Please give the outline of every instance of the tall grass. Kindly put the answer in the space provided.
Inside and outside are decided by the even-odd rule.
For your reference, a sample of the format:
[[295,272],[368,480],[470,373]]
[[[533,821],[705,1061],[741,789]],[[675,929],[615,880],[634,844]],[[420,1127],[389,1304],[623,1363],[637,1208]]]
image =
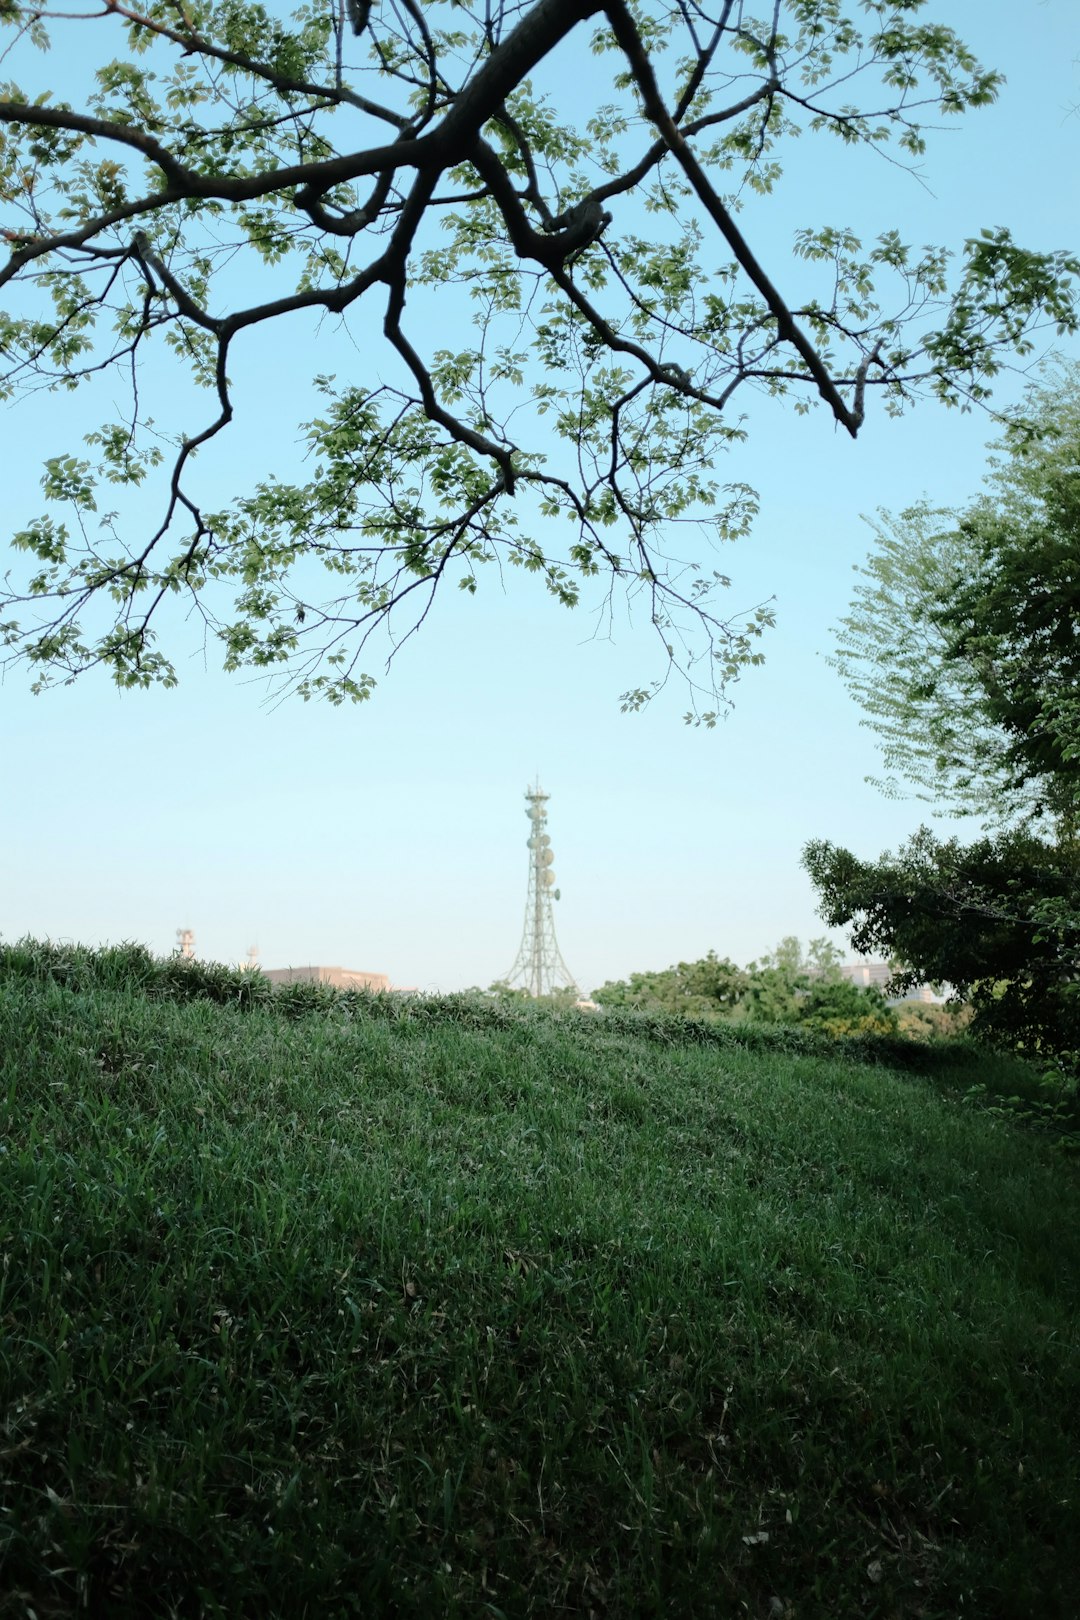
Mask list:
[[155,961],[134,948],[94,954],[21,945],[0,953],[0,1615],[175,1615],[830,1616],[1027,1619],[1075,1616],[1080,1190],[1073,1165],[1003,1120],[964,1106],[929,1077],[809,1050],[758,1049],[653,1023],[534,1013],[469,1000],[403,1003],[295,986],[275,995],[253,976]]

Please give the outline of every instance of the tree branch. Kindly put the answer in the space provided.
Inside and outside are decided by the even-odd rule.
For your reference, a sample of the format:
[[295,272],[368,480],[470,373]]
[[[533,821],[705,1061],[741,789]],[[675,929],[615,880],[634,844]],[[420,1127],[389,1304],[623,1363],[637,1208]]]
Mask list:
[[851,410],[842,398],[816,349],[798,326],[777,288],[771,281],[708,180],[667,109],[660,93],[649,57],[632,16],[622,0],[605,0],[604,9],[615,35],[626,56],[650,119],[654,122],[709,215],[725,237],[738,263],[767,303],[781,336],[798,351],[824,400],[838,420],[854,438],[863,421],[860,398],[858,410]]

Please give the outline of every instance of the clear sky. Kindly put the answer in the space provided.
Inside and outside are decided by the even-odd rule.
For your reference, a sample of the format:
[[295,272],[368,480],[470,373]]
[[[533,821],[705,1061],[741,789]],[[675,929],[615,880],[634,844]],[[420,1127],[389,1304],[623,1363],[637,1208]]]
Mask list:
[[[620,715],[618,692],[654,672],[647,626],[617,619],[612,636],[594,640],[588,610],[562,610],[515,572],[483,579],[476,599],[448,594],[362,707],[337,710],[292,701],[269,707],[259,684],[220,674],[191,636],[177,691],[119,694],[99,675],[35,699],[18,670],[0,687],[0,934],[96,942],[136,939],[165,954],[179,925],[194,928],[200,956],[237,961],[254,942],[267,968],[313,961],[386,972],[396,984],[443,989],[488,983],[508,970],[519,943],[528,874],[523,790],[538,774],[546,790],[561,899],[555,914],[562,953],[583,987],[714,950],[746,962],[785,936],[823,933],[798,853],[808,837],[829,837],[872,857],[926,820],[923,805],[884,801],[863,779],[879,767],[874,743],[824,656],[871,538],[859,514],[902,507],[925,494],[946,505],[975,495],[984,474],[988,421],[928,406],[897,423],[874,411],[854,444],[818,413],[800,419],[781,405],[754,405],[751,437],[723,473],[759,487],[763,507],[753,535],[724,553],[733,610],[775,595],[779,622],[765,643],[766,665],[743,676],[732,715],[712,733],[683,727],[684,693],[672,688],[643,716]],[[1074,0],[937,0],[934,10],[1009,78],[999,102],[931,139],[922,186],[899,171],[806,142],[789,154],[789,222],[849,224],[868,235],[895,225],[916,241],[958,245],[982,226],[1007,224],[1024,246],[1076,249],[1080,161],[1080,13]],[[41,508],[35,466],[70,442],[74,403],[42,399],[0,408],[0,468],[6,529],[18,528]],[[246,353],[241,424],[228,445],[229,464],[254,483],[276,434],[287,447],[304,412],[284,397],[273,359]],[[1003,400],[1019,393],[1019,379],[1003,380]],[[755,241],[753,203],[741,223]]]

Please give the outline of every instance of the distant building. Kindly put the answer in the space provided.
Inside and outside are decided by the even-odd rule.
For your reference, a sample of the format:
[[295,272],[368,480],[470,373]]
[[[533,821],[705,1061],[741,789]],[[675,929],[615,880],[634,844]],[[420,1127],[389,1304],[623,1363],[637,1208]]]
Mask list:
[[264,975],[272,984],[285,985],[304,982],[324,984],[337,989],[364,990],[375,992],[387,992],[391,989],[389,975],[358,970],[350,970],[337,966],[309,965],[264,971]]
[[838,972],[847,981],[864,988],[873,987],[883,990],[892,975],[892,971],[888,963],[862,959],[856,962],[839,966]]
[[[893,971],[888,963],[862,959],[856,962],[840,966],[838,970],[842,977],[851,983],[864,988],[874,987],[885,993]],[[937,993],[932,985],[923,983],[908,990],[902,998],[888,998],[894,1001],[920,1002],[937,1004],[946,999]]]

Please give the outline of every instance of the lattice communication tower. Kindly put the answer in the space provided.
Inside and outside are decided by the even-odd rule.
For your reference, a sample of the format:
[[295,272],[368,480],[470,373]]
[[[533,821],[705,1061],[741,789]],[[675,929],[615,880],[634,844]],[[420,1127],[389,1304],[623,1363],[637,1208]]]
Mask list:
[[526,791],[526,814],[529,819],[529,881],[523,934],[516,960],[505,981],[509,986],[521,986],[533,997],[545,996],[560,987],[570,988],[581,999],[581,991],[562,958],[555,935],[552,902],[560,897],[553,868],[554,857],[547,828],[547,803],[550,796],[543,792],[538,782]]

